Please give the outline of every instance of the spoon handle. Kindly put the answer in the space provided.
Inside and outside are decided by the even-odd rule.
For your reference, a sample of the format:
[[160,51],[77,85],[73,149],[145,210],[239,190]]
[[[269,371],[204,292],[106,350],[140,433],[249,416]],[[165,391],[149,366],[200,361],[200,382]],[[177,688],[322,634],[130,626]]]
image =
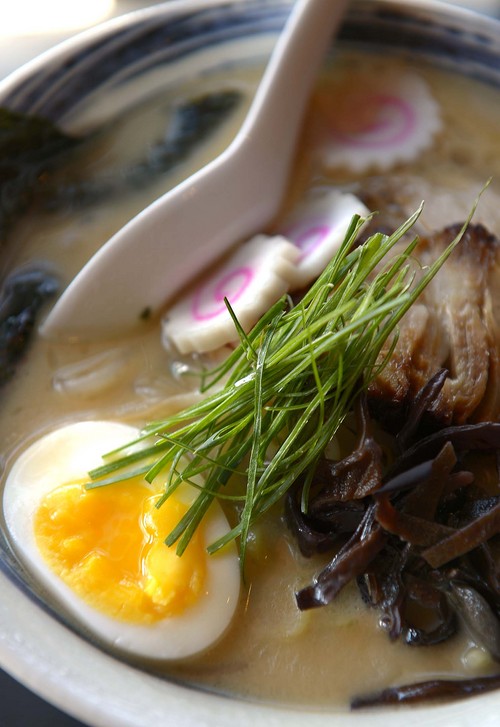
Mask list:
[[234,141],[220,156],[152,204],[128,223],[99,250],[69,285],[41,327],[42,335],[53,338],[67,336],[89,339],[117,336],[134,328],[143,318],[155,314],[190,281],[202,272],[238,241],[262,229],[278,211],[285,192],[289,173],[310,90],[333,33],[347,5],[347,0],[297,0],[273,52],[247,117]]
[[276,174],[286,182],[288,167],[292,160],[313,84],[330,45],[332,36],[340,24],[348,4],[348,0],[296,0],[284,30],[278,39],[247,116],[234,143],[251,143],[252,154],[261,153],[269,164],[269,153],[274,154],[273,167],[278,160],[282,166]]

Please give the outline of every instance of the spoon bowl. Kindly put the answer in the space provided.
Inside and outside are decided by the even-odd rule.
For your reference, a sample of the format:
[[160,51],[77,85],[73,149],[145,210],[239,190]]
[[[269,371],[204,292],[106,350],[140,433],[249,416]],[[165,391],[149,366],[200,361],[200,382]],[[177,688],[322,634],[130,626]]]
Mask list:
[[141,212],[107,242],[84,267],[64,292],[41,327],[41,334],[48,338],[76,337],[89,340],[117,335],[133,329],[145,319],[157,314],[187,283],[202,272],[238,241],[260,230],[268,224],[278,210],[286,190],[288,177],[310,90],[333,34],[338,27],[349,0],[297,0],[273,52],[245,122],[233,142],[220,156]]

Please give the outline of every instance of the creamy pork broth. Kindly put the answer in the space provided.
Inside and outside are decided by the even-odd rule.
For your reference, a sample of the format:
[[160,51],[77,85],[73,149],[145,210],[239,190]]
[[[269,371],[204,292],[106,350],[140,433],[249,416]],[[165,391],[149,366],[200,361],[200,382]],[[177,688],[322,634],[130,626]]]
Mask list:
[[458,638],[444,646],[413,648],[400,643],[391,644],[385,632],[379,627],[377,613],[365,608],[354,586],[348,586],[333,605],[301,613],[296,609],[294,592],[308,583],[327,561],[317,558],[312,562],[296,554],[296,545],[278,520],[262,526],[258,533],[264,543],[250,555],[249,594],[241,605],[238,624],[219,645],[191,663],[177,666],[173,673],[196,683],[253,699],[258,698],[285,704],[311,705],[320,708],[345,706],[353,695],[375,691],[393,684],[406,683],[431,676],[450,677],[495,672],[495,666],[491,660],[469,644],[466,638]]
[[[248,551],[247,578],[237,616],[225,637],[205,654],[175,665],[152,664],[154,668],[183,681],[250,698],[320,706],[346,705],[351,696],[398,683],[433,677],[470,676],[496,672],[495,663],[462,634],[443,645],[424,648],[392,643],[377,622],[377,612],[366,608],[354,586],[348,586],[331,606],[302,613],[295,606],[294,592],[308,583],[328,558],[303,558],[282,520],[281,507],[255,526]],[[356,191],[369,189],[372,196],[398,203],[410,214],[423,198],[426,204],[421,223],[425,231],[463,220],[487,178],[494,177],[475,218],[500,236],[500,215],[496,203],[500,189],[500,97],[496,90],[423,67],[418,69],[440,106],[443,126],[432,144],[409,162],[400,162],[382,174],[372,169],[360,173],[327,165],[323,154],[330,108],[324,97],[341,92],[344,73],[352,78],[368,69],[383,72],[390,66],[396,74],[410,68],[403,60],[345,55],[321,80],[312,102],[302,144],[283,215],[293,208],[311,185],[326,184]],[[107,345],[52,344],[37,338],[13,380],[4,388],[1,423],[5,473],[18,454],[39,436],[65,422],[95,418],[126,421],[138,426],[183,406],[195,397],[196,379],[172,376],[175,358],[161,347],[158,324],[150,322],[143,334]],[[35,211],[15,225],[3,269],[14,269],[33,260],[44,260],[68,282],[97,248],[135,212],[219,152],[237,131],[260,71],[248,71],[234,79],[237,89],[247,89],[247,99],[220,127],[209,142],[196,149],[188,161],[148,187],[101,205],[56,215]],[[83,177],[115,167],[118,159],[134,156],[162,135],[171,98],[159,98],[130,113],[100,139],[85,161],[73,162]],[[211,78],[210,88],[231,86],[231,77]],[[203,86],[179,90],[184,98],[201,92]]]

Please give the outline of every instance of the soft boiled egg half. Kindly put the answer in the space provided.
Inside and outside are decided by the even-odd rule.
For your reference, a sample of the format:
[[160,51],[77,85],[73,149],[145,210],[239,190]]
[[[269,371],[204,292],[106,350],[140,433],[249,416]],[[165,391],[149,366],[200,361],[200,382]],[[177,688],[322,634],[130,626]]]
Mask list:
[[48,434],[34,443],[17,459],[7,477],[4,493],[4,516],[13,545],[23,563],[52,597],[70,611],[87,631],[118,650],[150,659],[174,659],[186,657],[203,650],[218,639],[229,625],[238,602],[240,577],[237,554],[232,544],[214,555],[207,554],[207,546],[229,531],[228,523],[218,503],[214,503],[183,555],[179,557],[163,540],[181,518],[197,494],[196,488],[185,483],[159,508],[155,507],[161,492],[161,485],[150,485],[140,476],[126,482],[85,490],[89,470],[102,464],[101,455],[134,440],[138,431],[129,425],[100,421],[88,421],[70,424]]

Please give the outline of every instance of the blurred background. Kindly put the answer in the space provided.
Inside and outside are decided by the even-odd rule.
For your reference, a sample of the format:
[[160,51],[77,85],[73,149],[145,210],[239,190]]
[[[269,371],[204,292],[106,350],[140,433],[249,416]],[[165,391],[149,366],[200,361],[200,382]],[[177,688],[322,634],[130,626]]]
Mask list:
[[[157,4],[162,0],[84,0],[84,2],[75,2],[71,0],[16,0],[8,3],[4,0],[1,4],[0,15],[0,78],[5,77],[8,73],[48,48],[78,32],[106,20],[140,8]],[[445,0],[448,2],[468,7],[480,12],[500,16],[500,0]]]

